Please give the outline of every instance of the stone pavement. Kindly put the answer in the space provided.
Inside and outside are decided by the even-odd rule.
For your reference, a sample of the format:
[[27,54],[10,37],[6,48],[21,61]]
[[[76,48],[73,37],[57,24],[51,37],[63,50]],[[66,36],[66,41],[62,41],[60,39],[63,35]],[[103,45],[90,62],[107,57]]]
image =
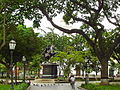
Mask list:
[[[28,89],[26,90],[72,90],[72,89],[69,83],[41,83],[37,84],[39,83],[35,83],[31,85],[30,85]],[[82,90],[84,89],[79,89],[76,87],[78,87],[82,84],[80,82],[76,82],[75,86],[75,90]]]

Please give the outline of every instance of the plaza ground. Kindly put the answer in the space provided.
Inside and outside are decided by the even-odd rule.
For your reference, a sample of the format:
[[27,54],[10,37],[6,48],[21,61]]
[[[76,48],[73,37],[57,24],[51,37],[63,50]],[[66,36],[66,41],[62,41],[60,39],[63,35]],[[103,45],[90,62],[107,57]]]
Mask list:
[[[30,85],[27,90],[72,90],[72,89],[69,83],[40,83],[34,84],[34,83]],[[76,82],[75,85],[75,90],[82,90],[78,88],[82,83],[85,83],[83,82]]]

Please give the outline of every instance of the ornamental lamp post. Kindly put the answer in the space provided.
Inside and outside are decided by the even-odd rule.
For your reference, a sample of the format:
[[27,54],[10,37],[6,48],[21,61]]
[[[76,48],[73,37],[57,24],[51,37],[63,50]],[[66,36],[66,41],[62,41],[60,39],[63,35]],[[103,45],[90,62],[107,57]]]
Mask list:
[[86,57],[85,60],[85,65],[86,69],[85,78],[85,84],[88,84],[89,82],[88,69],[88,61],[89,61]]
[[23,82],[25,82],[25,67],[26,57],[24,56],[23,55],[22,60],[24,64],[24,77]]
[[11,56],[10,66],[11,74],[11,90],[14,90],[13,77],[13,52],[15,48],[16,44],[17,43],[13,40],[12,39],[9,43],[9,47]]

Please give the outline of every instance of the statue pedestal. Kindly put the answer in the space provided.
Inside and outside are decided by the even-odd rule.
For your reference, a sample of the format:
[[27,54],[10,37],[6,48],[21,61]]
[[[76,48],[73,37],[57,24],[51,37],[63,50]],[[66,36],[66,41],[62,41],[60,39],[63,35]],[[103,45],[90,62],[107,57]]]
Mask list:
[[57,78],[57,68],[58,64],[54,63],[46,63],[41,65],[43,68],[43,73],[42,78],[49,78],[54,79],[52,78]]

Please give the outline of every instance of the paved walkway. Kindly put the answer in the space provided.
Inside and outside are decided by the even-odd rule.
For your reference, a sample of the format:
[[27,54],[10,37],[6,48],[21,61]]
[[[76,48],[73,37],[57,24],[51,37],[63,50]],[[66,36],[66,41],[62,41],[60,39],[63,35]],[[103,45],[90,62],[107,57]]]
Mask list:
[[[36,84],[30,85],[28,89],[26,90],[72,90],[72,89],[69,83],[38,83],[40,84]],[[75,86],[75,90],[83,90],[81,89],[76,88],[79,87],[81,84],[81,82],[76,82]]]

